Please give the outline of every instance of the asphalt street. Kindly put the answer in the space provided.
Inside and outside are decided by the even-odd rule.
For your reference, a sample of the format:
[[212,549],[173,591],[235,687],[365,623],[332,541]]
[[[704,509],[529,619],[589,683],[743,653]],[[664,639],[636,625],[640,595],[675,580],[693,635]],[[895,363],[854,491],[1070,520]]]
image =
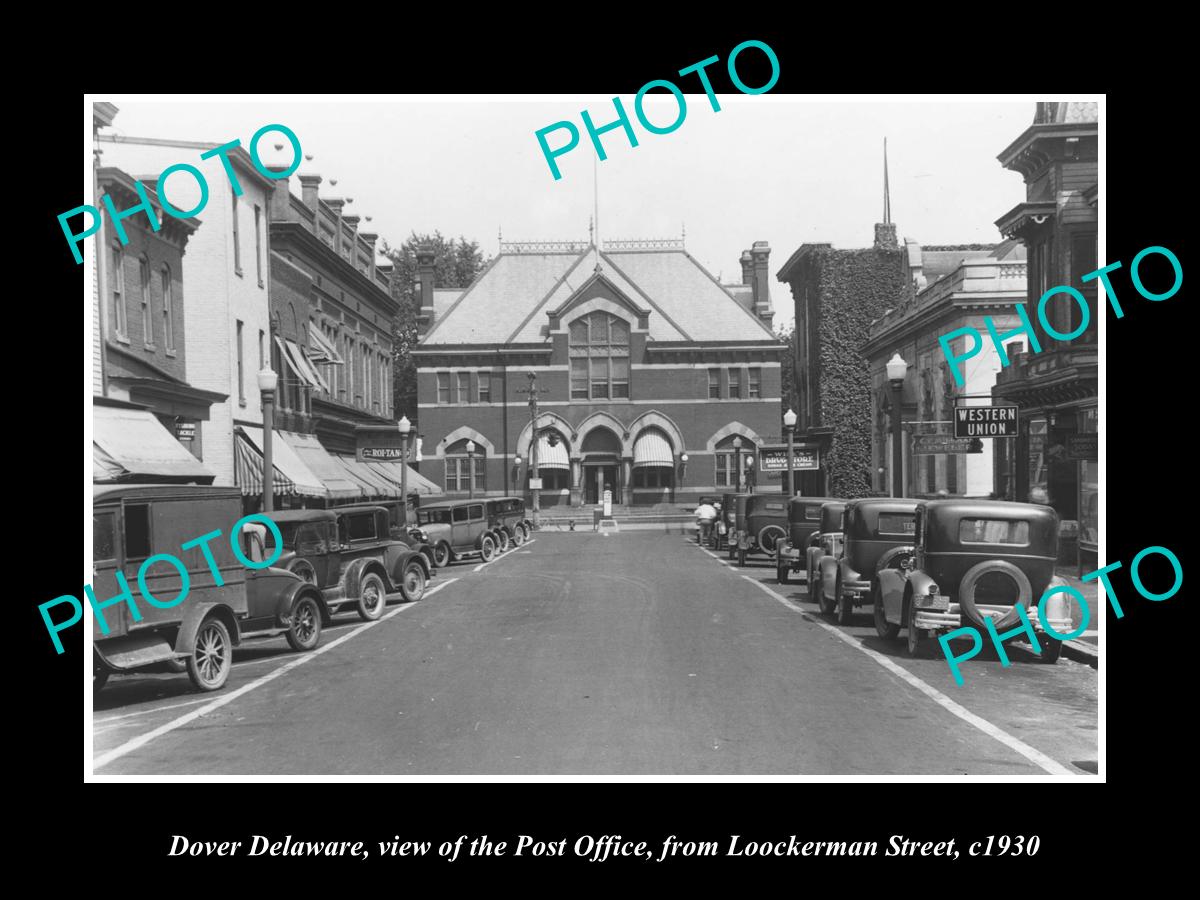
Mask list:
[[415,604],[395,603],[377,623],[341,616],[314,653],[294,654],[282,638],[243,646],[222,692],[196,694],[186,676],[164,673],[114,677],[93,702],[93,759],[96,775],[624,775],[1088,775],[1097,772],[1097,669],[1065,658],[1050,667],[1016,644],[1006,669],[993,654],[964,663],[965,685],[957,687],[944,658],[909,660],[902,644],[880,641],[866,612],[845,629],[820,615],[800,585],[775,585],[774,567],[762,557],[743,570],[697,546],[691,536],[647,531],[606,534],[549,532],[483,566],[469,561],[440,570],[425,599]]

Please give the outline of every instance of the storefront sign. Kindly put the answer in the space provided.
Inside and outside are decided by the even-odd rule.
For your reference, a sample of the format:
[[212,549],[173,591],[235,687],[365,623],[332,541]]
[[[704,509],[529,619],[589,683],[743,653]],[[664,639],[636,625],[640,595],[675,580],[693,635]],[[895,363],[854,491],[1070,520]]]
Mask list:
[[403,459],[403,452],[402,448],[394,447],[365,447],[361,449],[361,458],[365,460],[394,460],[398,461]]
[[176,424],[176,438],[180,441],[191,441],[195,439],[196,423],[192,422],[180,422]]
[[[396,426],[357,425],[355,429],[356,449],[356,460],[361,461],[375,460],[386,461],[401,461],[403,457],[403,445],[402,438]],[[409,461],[414,459],[414,435],[410,435],[408,443]]]
[[972,439],[957,438],[946,435],[915,435],[913,441],[912,451],[914,455],[931,454],[957,454],[975,452],[971,447]]
[[1018,433],[1018,407],[1014,405],[993,405],[989,406],[957,406],[954,410],[954,438],[976,438],[1015,437]]
[[[787,472],[787,449],[785,445],[781,447],[760,447],[759,452],[759,470],[767,474]],[[792,470],[819,470],[819,451],[815,449],[794,448]]]
[[542,490],[542,478],[537,478],[531,477],[529,480],[529,490]]
[[1067,450],[1068,458],[1074,460],[1098,460],[1098,434],[1086,434],[1068,435],[1067,440]]

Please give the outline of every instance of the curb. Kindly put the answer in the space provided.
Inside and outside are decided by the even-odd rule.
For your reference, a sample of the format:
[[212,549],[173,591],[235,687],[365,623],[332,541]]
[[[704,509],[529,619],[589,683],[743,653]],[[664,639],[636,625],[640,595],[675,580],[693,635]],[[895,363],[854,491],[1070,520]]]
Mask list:
[[1075,661],[1088,664],[1095,668],[1098,667],[1099,652],[1097,646],[1074,640],[1064,641],[1062,648],[1063,654]]

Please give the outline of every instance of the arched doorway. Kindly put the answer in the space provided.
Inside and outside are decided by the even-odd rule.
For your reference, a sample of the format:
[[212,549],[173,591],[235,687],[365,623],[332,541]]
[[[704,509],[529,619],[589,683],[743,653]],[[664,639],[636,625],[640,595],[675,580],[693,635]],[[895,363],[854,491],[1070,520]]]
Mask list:
[[596,426],[586,435],[580,447],[582,476],[581,493],[584,504],[600,504],[604,490],[612,490],[615,503],[619,501],[623,487],[620,481],[620,459],[622,447],[620,439],[614,432],[604,426]]
[[675,484],[675,450],[667,433],[656,425],[641,429],[634,441],[632,470],[633,503],[638,504],[653,504],[673,501]]

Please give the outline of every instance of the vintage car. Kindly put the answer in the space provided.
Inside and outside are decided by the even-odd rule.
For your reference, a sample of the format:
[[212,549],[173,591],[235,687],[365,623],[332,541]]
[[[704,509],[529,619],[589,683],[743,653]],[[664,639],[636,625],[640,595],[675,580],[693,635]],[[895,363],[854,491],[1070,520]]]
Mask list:
[[[320,643],[321,627],[321,593],[294,574],[277,567],[251,569],[236,558],[229,532],[242,517],[242,498],[238,488],[186,485],[96,485],[93,489],[93,594],[101,602],[122,593],[117,574],[122,576],[141,617],[136,621],[127,601],[103,608],[104,630],[98,616],[93,616],[93,688],[98,691],[113,673],[124,673],[157,663],[181,664],[196,688],[207,692],[223,687],[231,670],[233,648],[244,640],[285,635],[293,650],[311,650]],[[165,553],[180,559],[187,573],[188,592],[178,605],[162,608],[146,601],[140,592],[138,572],[147,559]],[[179,596],[184,578],[174,566],[161,563],[146,568],[144,586],[159,600]],[[251,533],[266,526],[247,522],[237,539],[245,558],[257,563],[269,557],[262,555],[261,536],[256,550]],[[185,549],[181,546],[215,530],[221,535],[203,544]],[[211,567],[203,549],[211,553]]]
[[817,576],[818,564],[822,558],[831,557],[836,560],[841,552],[843,517],[847,501],[833,500],[822,504],[817,528],[809,537],[809,544],[805,551],[806,565],[806,581],[809,599],[817,603],[821,611],[827,614],[833,611],[832,599],[825,596],[822,585]]
[[807,581],[807,551],[810,545],[810,537],[819,530],[822,506],[826,503],[841,502],[835,498],[821,497],[792,497],[788,504],[788,534],[776,544],[777,583],[788,584],[791,575],[798,574]]
[[[1059,522],[1057,512],[1049,506],[1001,501],[948,499],[927,501],[916,513],[914,551],[910,565],[879,570],[873,600],[876,630],[883,639],[896,639],[901,628],[907,629],[907,646],[910,656],[932,655],[937,646],[936,636],[964,626],[974,626],[986,637],[985,616],[1000,633],[1021,625],[1017,607],[1024,608],[1037,634],[1043,663],[1057,663],[1062,643],[1046,634],[1035,608],[1048,588],[1065,583],[1055,575]],[[1060,634],[1073,631],[1067,597],[1060,592],[1047,600],[1044,613],[1051,627]]]
[[823,612],[835,613],[839,624],[847,625],[851,623],[855,608],[871,603],[871,592],[879,570],[899,566],[912,557],[916,511],[923,501],[898,498],[888,499],[863,499],[846,503],[842,518],[841,541],[829,540],[830,548],[838,552],[819,556],[814,569],[817,593]]
[[488,524],[498,542],[498,549],[502,552],[506,551],[510,545],[521,546],[528,538],[533,528],[533,522],[527,517],[524,500],[518,497],[489,498],[485,503]]
[[399,591],[406,601],[421,600],[433,570],[421,553],[391,538],[387,510],[379,507],[347,507],[328,510],[306,509],[277,511],[269,514],[280,529],[283,539],[283,553],[276,565],[287,569],[320,588],[325,602],[325,619],[352,605],[364,620],[378,619],[383,613],[387,594]]
[[388,514],[388,533],[391,539],[401,542],[424,556],[431,570],[435,567],[434,550],[415,523],[411,526],[405,526],[405,508],[403,503],[397,500],[366,504],[353,504],[334,508],[339,512],[348,511],[360,512],[371,509],[385,509]]
[[739,566],[745,566],[747,554],[756,552],[774,556],[777,541],[787,537],[787,497],[779,493],[766,494],[751,494],[746,498],[744,510],[739,501],[735,536]]
[[[450,562],[473,556],[479,556],[483,562],[489,562],[499,550],[500,543],[499,538],[489,523],[484,499],[447,501],[423,505],[418,513],[419,528],[427,535],[428,542],[433,546],[436,564],[440,567],[448,566]],[[523,530],[523,539],[528,535]]]

